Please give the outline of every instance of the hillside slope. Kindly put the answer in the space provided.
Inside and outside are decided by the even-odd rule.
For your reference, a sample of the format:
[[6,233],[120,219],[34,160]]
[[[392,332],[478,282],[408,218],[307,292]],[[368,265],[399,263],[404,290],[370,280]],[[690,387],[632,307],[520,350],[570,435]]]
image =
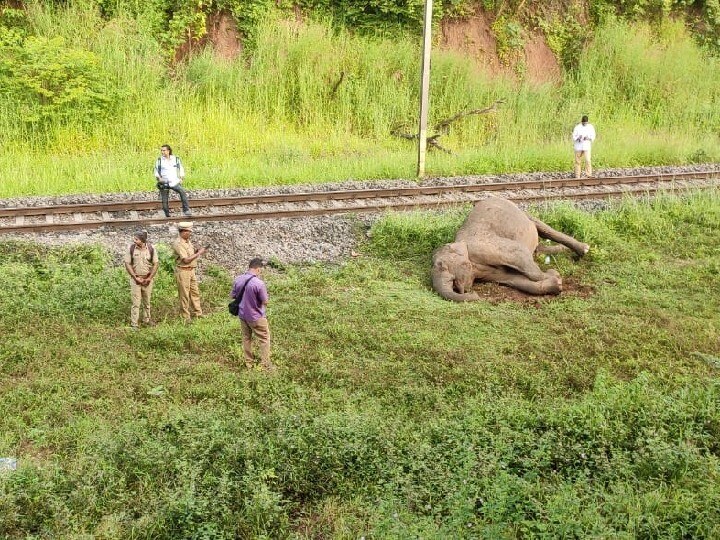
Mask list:
[[[414,176],[414,145],[396,134],[413,134],[417,120],[419,47],[417,30],[423,2],[396,3],[372,2],[387,7],[382,19],[368,6],[356,13],[347,7],[358,3],[302,2],[293,7],[280,2],[245,2],[242,7],[212,2],[186,16],[186,6],[152,2],[147,4],[79,2],[59,5],[38,1],[2,8],[0,19],[0,140],[5,151],[0,155],[1,196],[153,189],[150,169],[160,143],[170,143],[187,165],[189,187],[218,187]],[[614,14],[611,2],[557,2],[532,3],[533,11],[513,10],[514,2],[438,4],[431,86],[431,124],[462,112],[503,102],[493,113],[467,116],[453,123],[439,141],[449,152],[434,151],[428,158],[428,172],[435,175],[570,169],[569,133],[581,114],[589,114],[599,133],[595,151],[596,167],[720,161],[720,63],[689,29],[699,25],[645,9],[647,23]],[[699,12],[711,17],[710,3]]]

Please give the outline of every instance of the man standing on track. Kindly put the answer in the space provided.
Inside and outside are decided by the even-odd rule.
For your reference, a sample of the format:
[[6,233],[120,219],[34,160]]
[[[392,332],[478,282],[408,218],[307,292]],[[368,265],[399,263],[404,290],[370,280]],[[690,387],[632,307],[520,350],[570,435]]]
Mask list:
[[183,213],[186,217],[191,215],[189,207],[187,195],[181,184],[185,175],[184,169],[180,159],[172,154],[172,150],[169,145],[165,144],[161,146],[161,155],[157,160],[154,168],[154,172],[157,182],[157,186],[160,192],[163,211],[166,217],[170,216],[169,204],[168,199],[170,190],[177,192],[181,200]]
[[175,276],[177,284],[182,318],[187,323],[191,323],[191,317],[198,318],[203,317],[201,306],[196,271],[198,260],[207,250],[204,246],[196,250],[189,239],[192,233],[193,222],[179,222],[178,227],[178,237],[171,246],[175,254]]
[[259,277],[265,265],[264,261],[259,258],[253,258],[249,263],[247,271],[235,279],[231,293],[232,299],[241,296],[238,315],[242,331],[242,341],[246,367],[250,369],[254,366],[255,362],[252,350],[252,338],[253,334],[258,338],[260,352],[260,366],[267,371],[273,371],[275,367],[270,360],[270,334],[269,325],[266,315],[266,308],[268,301],[268,294],[265,284]]
[[589,123],[587,114],[581,117],[581,123],[577,124],[574,129],[572,134],[575,156],[575,178],[581,178],[581,170],[582,160],[585,160],[586,176],[592,178],[591,149],[591,145],[596,136],[595,130],[592,124]]
[[150,315],[150,303],[154,277],[158,269],[158,257],[152,245],[147,240],[147,231],[140,231],[134,234],[133,242],[124,256],[125,268],[130,276],[131,294],[132,303],[131,308],[131,328],[137,330],[139,323],[140,308],[142,303],[143,321],[148,327],[153,325]]

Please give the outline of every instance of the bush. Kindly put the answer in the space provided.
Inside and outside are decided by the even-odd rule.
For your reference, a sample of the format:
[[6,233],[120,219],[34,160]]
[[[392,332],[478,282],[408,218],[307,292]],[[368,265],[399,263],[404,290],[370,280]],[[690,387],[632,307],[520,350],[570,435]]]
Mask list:
[[54,122],[77,122],[84,125],[107,116],[112,110],[117,93],[109,81],[109,75],[102,67],[97,56],[89,51],[66,47],[63,38],[26,37],[18,30],[0,26],[0,103],[5,100],[7,109],[15,109],[18,120],[30,124],[46,124]]

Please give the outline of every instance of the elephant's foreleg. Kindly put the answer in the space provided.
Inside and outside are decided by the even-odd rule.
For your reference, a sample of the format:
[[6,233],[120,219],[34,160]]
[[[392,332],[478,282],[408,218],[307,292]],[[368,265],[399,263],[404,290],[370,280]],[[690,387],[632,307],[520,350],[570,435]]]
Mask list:
[[539,236],[556,242],[565,246],[575,251],[580,257],[586,254],[590,248],[588,244],[580,242],[572,237],[554,229],[538,219],[532,216],[528,216],[535,225]]
[[559,294],[562,289],[562,280],[557,272],[550,271],[543,280],[537,281],[533,281],[526,276],[505,268],[495,268],[486,274],[486,280],[495,282],[512,287],[527,293],[536,295],[553,294]]

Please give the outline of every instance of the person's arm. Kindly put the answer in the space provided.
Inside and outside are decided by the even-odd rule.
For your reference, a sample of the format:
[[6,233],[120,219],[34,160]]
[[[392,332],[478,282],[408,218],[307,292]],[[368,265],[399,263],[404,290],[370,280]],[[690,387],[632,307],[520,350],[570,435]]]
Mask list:
[[238,293],[240,288],[239,285],[240,280],[236,278],[233,283],[233,285],[230,292],[230,297],[231,299],[235,299]]
[[175,158],[177,159],[178,169],[177,171],[179,180],[181,183],[184,179],[185,175],[185,171],[181,161],[179,158]]
[[154,167],[154,174],[156,178],[158,181],[162,181],[162,178],[160,172],[161,168],[161,164],[159,167],[159,160],[156,160]]
[[207,251],[205,247],[201,247],[192,255],[188,257],[184,257],[180,259],[183,264],[188,264],[192,262],[201,256]]
[[258,292],[258,298],[260,301],[260,305],[262,308],[267,307],[269,299],[268,293],[267,292],[267,288],[264,282],[262,282],[262,284]]
[[158,270],[159,265],[159,261],[157,256],[157,252],[154,252],[153,255],[152,264],[152,268],[149,276],[144,280],[146,285],[150,283],[154,278]]
[[141,284],[140,280],[134,271],[131,264],[126,261],[125,266],[126,270],[131,277],[137,284]]

